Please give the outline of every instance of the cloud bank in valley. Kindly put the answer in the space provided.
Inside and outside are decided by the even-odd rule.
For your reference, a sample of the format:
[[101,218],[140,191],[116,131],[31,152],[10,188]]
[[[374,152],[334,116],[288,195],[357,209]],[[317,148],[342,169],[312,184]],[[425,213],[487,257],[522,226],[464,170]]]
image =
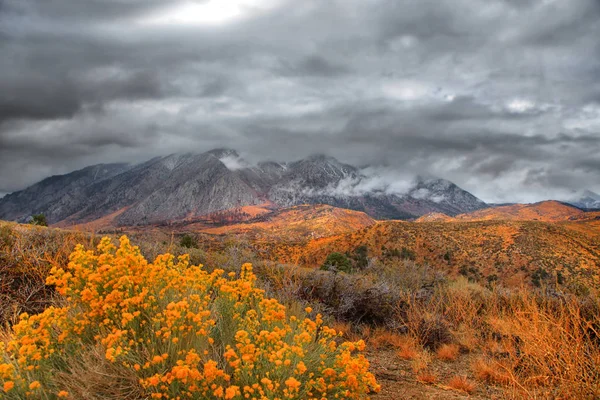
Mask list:
[[415,185],[417,181],[417,176],[405,173],[400,173],[396,169],[381,167],[375,167],[371,166],[359,170],[358,176],[348,176],[335,185],[326,188],[324,193],[333,196],[360,196],[371,193],[379,193],[389,195],[396,195],[401,196],[407,194]]
[[[25,187],[45,177],[100,162],[141,161],[154,156],[183,151],[204,151],[217,147],[235,147],[249,162],[266,159],[290,161],[323,151],[353,165],[384,165],[362,182],[346,182],[335,190],[362,191],[369,187],[384,191],[402,191],[407,177],[419,174],[449,179],[488,202],[531,201],[570,196],[574,190],[600,190],[600,3],[595,0],[473,0],[369,1],[213,0],[195,1],[173,0],[54,0],[6,0],[0,3],[0,176],[0,195]],[[229,168],[238,168],[232,159]]]

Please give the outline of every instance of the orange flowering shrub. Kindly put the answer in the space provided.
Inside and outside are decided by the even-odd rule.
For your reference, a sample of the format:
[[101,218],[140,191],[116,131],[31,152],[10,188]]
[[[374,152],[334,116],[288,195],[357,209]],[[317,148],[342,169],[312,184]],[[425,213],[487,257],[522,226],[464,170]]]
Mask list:
[[72,254],[67,269],[54,267],[46,283],[54,285],[67,301],[65,307],[50,307],[41,314],[32,316],[22,315],[19,323],[14,326],[12,338],[0,348],[0,397],[8,399],[37,398],[54,399],[71,397],[65,377],[76,372],[68,367],[89,348],[100,348],[107,363],[122,369],[124,375],[137,377],[129,393],[140,393],[140,398],[173,399],[364,399],[368,393],[379,389],[374,377],[368,370],[369,363],[360,352],[364,347],[363,341],[341,343],[336,331],[325,326],[320,314],[314,319],[290,315],[283,305],[264,296],[264,292],[256,287],[251,265],[246,263],[238,277],[233,273],[226,275],[220,270],[209,273],[200,266],[189,266],[189,256],[161,255],[150,265],[126,237],[121,237],[118,250],[107,237],[99,244],[97,253],[78,246]]

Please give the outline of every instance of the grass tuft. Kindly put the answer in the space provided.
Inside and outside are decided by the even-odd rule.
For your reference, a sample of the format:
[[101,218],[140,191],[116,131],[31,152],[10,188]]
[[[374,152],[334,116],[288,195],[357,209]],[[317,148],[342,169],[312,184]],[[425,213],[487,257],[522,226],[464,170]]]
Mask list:
[[454,376],[449,380],[448,385],[451,388],[468,394],[472,394],[475,390],[475,384],[471,382],[464,376]]
[[452,344],[444,344],[437,350],[436,355],[438,359],[445,361],[456,361],[459,355],[459,349],[458,345]]

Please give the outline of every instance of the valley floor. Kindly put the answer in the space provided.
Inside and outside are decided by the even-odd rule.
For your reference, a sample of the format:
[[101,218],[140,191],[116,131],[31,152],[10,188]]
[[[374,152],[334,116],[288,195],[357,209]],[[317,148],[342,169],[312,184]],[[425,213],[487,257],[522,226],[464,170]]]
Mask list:
[[[357,267],[346,273],[273,262],[265,259],[282,249],[276,246],[264,249],[243,236],[217,237],[205,241],[205,236],[159,232],[129,232],[133,243],[140,246],[140,252],[148,260],[161,260],[160,254],[186,255],[192,265],[203,264],[208,274],[223,269],[230,276],[240,276],[240,266],[246,262],[252,263],[260,290],[288,307],[289,313],[325,314],[325,322],[350,342],[365,341],[370,370],[381,386],[381,392],[370,396],[375,400],[428,399],[451,399],[600,398],[600,314],[597,237],[550,223],[489,221],[461,223],[378,223],[330,242],[325,238],[313,241],[326,249],[306,245],[306,252],[318,256],[348,250],[338,254]],[[98,247],[101,238],[87,233],[0,222],[0,326],[4,326],[20,313],[39,314],[61,299],[45,282],[53,267],[69,265],[69,255],[78,243],[88,250]],[[494,253],[507,259],[495,267],[505,272],[514,266],[509,256],[522,260],[528,251],[535,264],[548,260],[545,265],[550,273],[540,274],[545,270],[518,269],[530,280],[538,279],[536,285],[506,287],[483,279],[482,272]],[[580,264],[560,282],[551,261],[562,268],[568,247]],[[473,253],[471,257],[482,262],[461,268],[469,250],[487,247],[491,253]],[[521,229],[519,238],[499,232],[497,241],[492,241],[491,232],[505,227]],[[440,261],[436,264],[423,262],[423,254]],[[300,258],[303,253],[288,251],[283,256]],[[459,273],[444,273],[443,269],[459,268]],[[587,253],[590,267],[582,262]],[[321,216],[330,214],[330,209],[324,209]],[[117,243],[117,231],[110,239]],[[284,250],[296,249],[291,243]],[[458,247],[448,250],[455,241]]]

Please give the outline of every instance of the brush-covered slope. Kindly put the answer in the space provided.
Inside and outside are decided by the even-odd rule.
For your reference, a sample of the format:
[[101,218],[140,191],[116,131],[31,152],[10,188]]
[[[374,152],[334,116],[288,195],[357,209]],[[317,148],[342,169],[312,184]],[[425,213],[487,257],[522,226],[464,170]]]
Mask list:
[[509,220],[536,221],[545,221],[550,222],[576,220],[585,217],[585,212],[579,208],[557,201],[546,201],[532,204],[516,204],[490,208],[479,210],[456,216],[455,219],[461,221]]
[[[410,255],[416,262],[426,264],[457,274],[461,273],[476,279],[499,279],[507,284],[516,285],[533,281],[536,275],[553,278],[555,271],[562,269],[569,274],[597,275],[600,268],[600,241],[598,237],[570,229],[562,224],[528,221],[433,222],[414,223],[389,221],[380,223],[352,233],[324,240],[316,240],[306,245],[304,261],[307,265],[319,266],[331,252],[353,252],[358,246],[368,246],[368,255],[383,260],[395,257],[402,253]],[[286,254],[280,250],[277,254]]]
[[374,225],[376,221],[365,213],[352,210],[338,208],[327,205],[303,205],[277,211],[269,214],[262,214],[255,220],[245,223],[235,224],[218,227],[202,227],[199,231],[210,234],[244,234],[254,239],[271,239],[289,241],[293,241],[311,238],[327,237],[355,231]]

